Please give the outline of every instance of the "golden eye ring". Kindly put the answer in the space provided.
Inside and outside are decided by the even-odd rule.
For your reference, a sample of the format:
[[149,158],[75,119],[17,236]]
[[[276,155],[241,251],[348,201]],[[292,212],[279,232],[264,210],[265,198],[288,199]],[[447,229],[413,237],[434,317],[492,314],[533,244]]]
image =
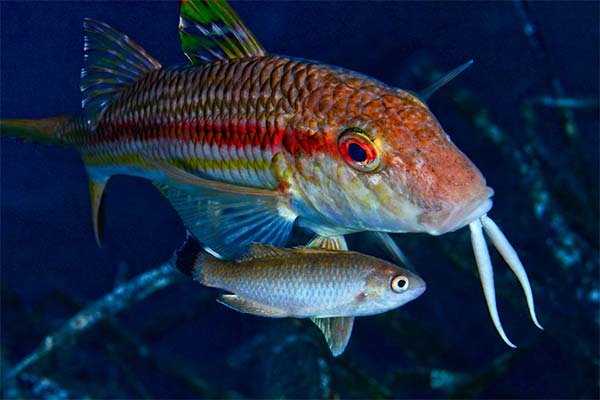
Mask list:
[[379,167],[381,160],[379,152],[372,141],[364,131],[359,128],[348,128],[338,137],[338,149],[343,159],[353,168],[363,172],[371,172],[375,170]]
[[409,287],[409,278],[403,275],[397,275],[399,276],[395,276],[391,281],[390,285],[393,292],[400,293],[406,291]]

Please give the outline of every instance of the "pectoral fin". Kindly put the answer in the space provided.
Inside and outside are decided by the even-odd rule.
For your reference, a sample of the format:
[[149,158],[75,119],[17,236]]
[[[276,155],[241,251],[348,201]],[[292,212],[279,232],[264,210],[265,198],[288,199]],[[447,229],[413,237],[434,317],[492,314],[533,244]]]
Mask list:
[[352,332],[354,317],[334,317],[330,318],[310,318],[317,326],[321,330],[332,353],[336,357],[343,353],[348,343]]
[[222,304],[239,312],[251,314],[259,316],[277,318],[289,316],[286,312],[267,305],[262,304],[233,294],[227,294],[225,295],[221,295],[217,301]]
[[244,187],[202,178],[167,164],[153,163],[170,178],[165,182],[155,182],[155,186],[166,196],[182,218],[183,222],[196,238],[227,259],[237,259],[247,253],[249,244],[254,242],[283,247],[289,236],[296,216],[289,207],[289,200],[286,195],[277,191]]

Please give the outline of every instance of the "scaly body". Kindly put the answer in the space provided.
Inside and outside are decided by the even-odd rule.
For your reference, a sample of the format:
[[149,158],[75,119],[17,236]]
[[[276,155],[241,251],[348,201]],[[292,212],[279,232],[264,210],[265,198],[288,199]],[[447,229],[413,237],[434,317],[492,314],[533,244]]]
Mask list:
[[[292,250],[278,249],[278,253],[264,254],[237,262],[223,261],[207,256],[197,277],[202,284],[223,289],[261,304],[267,304],[281,311],[281,316],[300,317],[321,317],[362,316],[376,314],[401,305],[419,296],[425,289],[425,283],[414,274],[384,261],[355,252],[297,248]],[[405,276],[410,282],[400,296],[386,304],[386,297],[395,295],[390,289],[392,279],[399,274]]]
[[337,356],[344,350],[351,334],[354,317],[378,314],[399,307],[420,296],[426,290],[425,282],[417,275],[383,260],[355,252],[308,247],[287,249],[257,244],[250,245],[248,254],[240,260],[234,261],[221,260],[204,251],[196,239],[190,236],[178,252],[176,264],[179,269],[204,285],[219,288],[232,293],[220,296],[219,301],[237,311],[268,317],[286,317],[309,318],[321,329],[333,354]]
[[504,341],[513,347],[503,331],[496,308],[492,269],[484,234],[484,230],[522,284],[532,320],[538,326],[531,289],[525,269],[508,240],[486,213],[492,208],[492,191],[478,169],[454,144],[427,107],[417,96],[357,73],[309,61],[269,55],[224,1],[182,0],[179,26],[182,48],[191,65],[165,68],[128,37],[102,22],[85,20],[85,54],[81,82],[83,105],[82,115],[52,117],[40,120],[1,120],[2,135],[73,147],[80,152],[89,174],[95,237],[101,242],[100,210],[105,183],[115,174],[126,174],[149,178],[170,201],[189,230],[202,242],[229,260],[242,256],[253,242],[284,246],[295,222],[317,233],[316,244],[345,249],[344,233],[363,231],[388,232],[424,232],[435,236],[469,226],[479,273],[491,318]]
[[[346,71],[304,61],[275,56],[266,56],[258,59],[225,60],[199,66],[184,66],[151,71],[117,96],[95,124],[86,124],[83,117],[75,117],[58,136],[66,143],[74,145],[80,152],[91,175],[103,180],[114,174],[129,174],[160,181],[161,175],[147,160],[164,161],[199,176],[237,185],[277,190],[293,194],[289,212],[298,215],[312,230],[325,234],[341,234],[368,229],[375,224],[380,230],[410,231],[418,228],[416,206],[394,202],[394,188],[384,181],[363,181],[338,169],[336,140],[339,130],[346,126],[359,126],[385,130],[385,120],[376,120],[383,108],[405,114],[405,120],[414,119],[415,125],[424,123],[423,132],[437,124],[414,96]],[[321,190],[340,178],[348,180],[354,192],[332,192],[333,196],[321,196]],[[434,196],[415,187],[415,194],[407,193],[429,209],[439,208]],[[454,185],[460,186],[459,179],[483,179],[474,169],[466,175],[460,171],[453,175]],[[449,171],[469,162],[460,152],[446,166]],[[445,191],[444,195],[452,194],[441,185],[429,181],[427,191]],[[427,136],[412,138],[421,142],[420,148],[427,148]],[[404,215],[402,225],[398,227],[398,214]],[[370,208],[368,218],[359,209]]]

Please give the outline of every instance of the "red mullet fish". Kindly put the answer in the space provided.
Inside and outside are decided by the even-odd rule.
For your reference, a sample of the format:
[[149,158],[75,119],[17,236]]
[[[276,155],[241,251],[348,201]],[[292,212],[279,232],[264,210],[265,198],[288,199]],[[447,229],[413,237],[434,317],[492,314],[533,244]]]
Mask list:
[[497,312],[491,262],[484,236],[485,231],[523,286],[532,320],[541,328],[535,315],[533,298],[526,272],[513,247],[486,213],[491,209],[493,192],[472,162],[455,146],[423,101],[407,91],[389,86],[355,72],[306,60],[268,54],[225,1],[182,0],[179,29],[183,50],[191,62],[187,65],[164,67],[131,39],[102,22],[86,19],[84,23],[84,65],[81,76],[82,114],[35,120],[2,120],[2,135],[59,145],[78,150],[85,163],[89,179],[95,235],[100,244],[102,194],[109,177],[120,173],[150,179],[170,201],[189,230],[206,245],[228,259],[240,257],[253,242],[277,246],[285,245],[294,222],[318,234],[313,244],[334,248],[347,249],[343,234],[370,230],[394,244],[386,233],[417,232],[439,235],[469,226],[484,293],[494,325],[505,342],[514,347],[503,331]]
[[176,264],[178,269],[206,286],[219,288],[233,293],[220,296],[219,302],[237,311],[261,316],[278,318],[285,317],[309,318],[321,329],[334,356],[340,355],[344,350],[351,335],[354,317],[378,314],[401,306],[419,297],[426,289],[425,282],[417,275],[383,260],[355,252],[306,247],[288,249],[251,243],[249,253],[240,260],[233,261],[221,260],[207,253],[191,235],[178,252]]

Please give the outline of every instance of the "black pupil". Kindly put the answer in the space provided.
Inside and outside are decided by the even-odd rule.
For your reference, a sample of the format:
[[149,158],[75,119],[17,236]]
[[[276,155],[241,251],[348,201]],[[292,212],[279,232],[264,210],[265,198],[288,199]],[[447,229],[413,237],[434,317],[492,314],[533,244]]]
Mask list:
[[404,288],[406,285],[406,280],[402,279],[399,279],[397,282],[397,286],[400,288]]
[[364,162],[367,158],[367,154],[365,150],[359,145],[355,143],[351,143],[348,147],[348,154],[352,159],[353,160],[357,162]]

